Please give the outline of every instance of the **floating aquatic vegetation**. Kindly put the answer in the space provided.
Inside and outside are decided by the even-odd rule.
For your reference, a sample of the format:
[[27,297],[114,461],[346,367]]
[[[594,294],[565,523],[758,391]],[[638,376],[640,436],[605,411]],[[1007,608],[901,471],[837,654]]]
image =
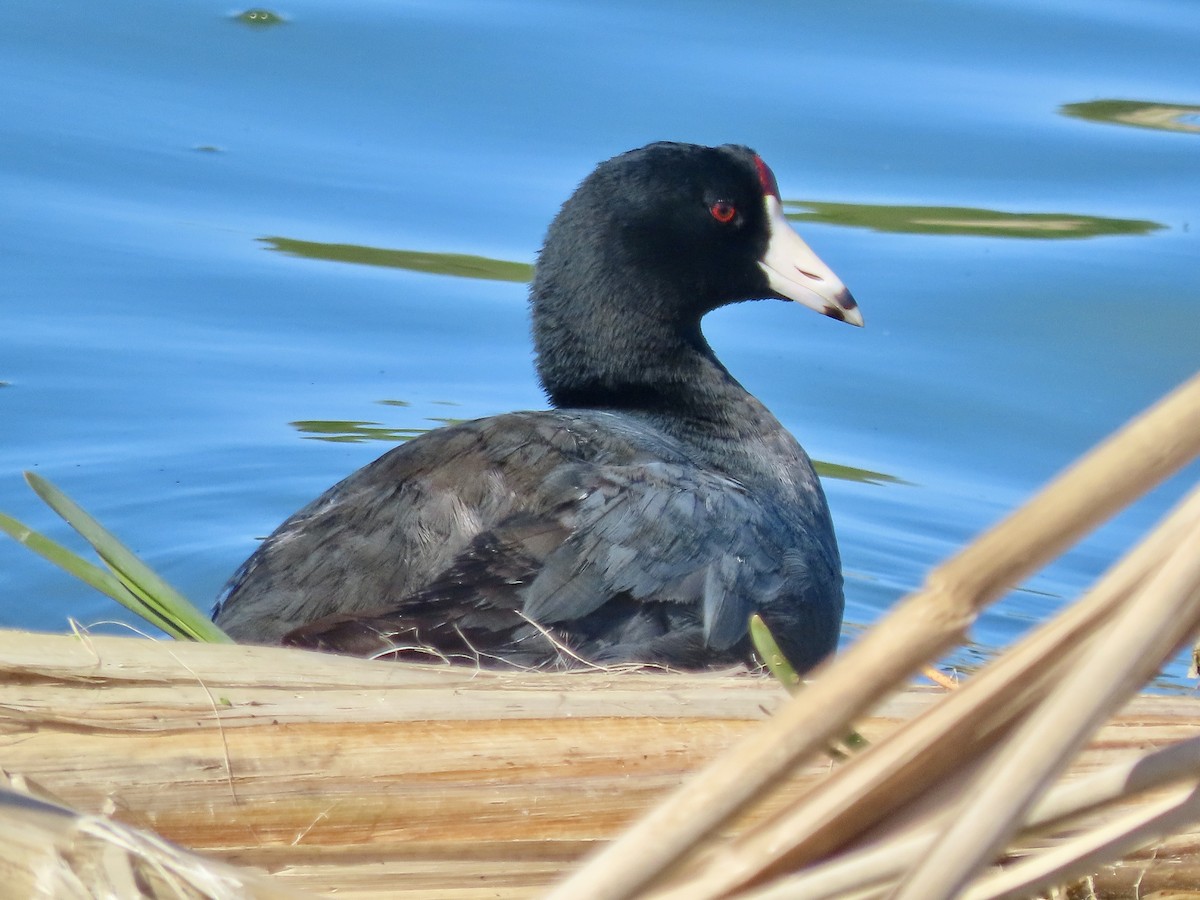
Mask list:
[[232,17],[237,22],[254,27],[267,27],[285,24],[287,19],[274,11],[262,8],[253,8],[237,14]]

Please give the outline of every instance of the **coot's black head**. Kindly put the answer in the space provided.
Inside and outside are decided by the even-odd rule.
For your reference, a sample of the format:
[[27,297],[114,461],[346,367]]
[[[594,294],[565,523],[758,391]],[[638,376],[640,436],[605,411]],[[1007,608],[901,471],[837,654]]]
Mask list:
[[580,384],[588,384],[588,392],[634,389],[638,381],[671,377],[672,354],[689,349],[711,355],[700,333],[699,322],[704,313],[733,302],[772,297],[797,301],[829,316],[858,325],[863,323],[855,301],[842,283],[792,230],[784,217],[774,174],[754,151],[742,146],[707,147],[663,142],[628,152],[600,164],[564,205],[548,231],[531,290],[534,336],[542,382],[556,404],[577,405]]

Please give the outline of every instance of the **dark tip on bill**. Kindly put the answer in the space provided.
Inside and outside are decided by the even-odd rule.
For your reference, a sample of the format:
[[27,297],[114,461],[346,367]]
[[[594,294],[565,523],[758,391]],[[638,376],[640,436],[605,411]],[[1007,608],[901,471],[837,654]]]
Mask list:
[[858,304],[848,291],[843,291],[836,299],[836,303],[827,306],[822,310],[825,315],[843,322],[860,327],[864,324],[861,314],[857,312]]

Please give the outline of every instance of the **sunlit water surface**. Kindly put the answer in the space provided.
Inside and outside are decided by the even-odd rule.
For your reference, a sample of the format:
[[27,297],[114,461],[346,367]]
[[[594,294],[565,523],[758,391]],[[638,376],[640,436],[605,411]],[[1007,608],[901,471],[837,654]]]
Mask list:
[[[773,165],[797,226],[858,296],[869,326],[859,331],[778,302],[746,304],[710,315],[705,330],[724,361],[832,471],[826,482],[848,574],[847,640],[920,582],[923,575],[1107,433],[1194,371],[1200,361],[1200,67],[1200,8],[1192,1],[813,3],[291,2],[263,14],[207,2],[177,4],[8,1],[0,34],[1,150],[0,509],[60,539],[67,531],[27,490],[19,473],[31,468],[62,486],[183,591],[206,607],[231,571],[284,516],[397,440],[449,420],[544,405],[531,370],[523,283],[550,216],[596,161],[656,139],[749,143]],[[1195,465],[1027,582],[982,617],[955,665],[972,665],[1075,597],[1197,480]],[[10,542],[0,542],[0,625],[56,630],[131,616]],[[1180,660],[1160,683],[1186,685]]]

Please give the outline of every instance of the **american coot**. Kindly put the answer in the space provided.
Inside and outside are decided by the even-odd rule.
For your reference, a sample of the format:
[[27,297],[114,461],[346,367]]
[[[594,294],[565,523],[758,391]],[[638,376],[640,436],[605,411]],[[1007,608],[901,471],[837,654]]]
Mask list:
[[233,638],[250,643],[284,643],[360,655],[539,668],[636,662],[699,669],[749,660],[748,616],[758,611],[796,667],[810,668],[835,649],[843,608],[839,554],[824,494],[808,457],[793,437],[719,362],[700,331],[701,316],[719,306],[756,298],[790,299],[853,325],[863,323],[851,294],[787,224],[772,171],[747,147],[656,143],[603,162],[579,187],[551,224],[530,290],[538,375],[554,409],[501,415],[438,429],[393,449],[333,487],[282,524],[236,572],[214,610],[215,619]]

